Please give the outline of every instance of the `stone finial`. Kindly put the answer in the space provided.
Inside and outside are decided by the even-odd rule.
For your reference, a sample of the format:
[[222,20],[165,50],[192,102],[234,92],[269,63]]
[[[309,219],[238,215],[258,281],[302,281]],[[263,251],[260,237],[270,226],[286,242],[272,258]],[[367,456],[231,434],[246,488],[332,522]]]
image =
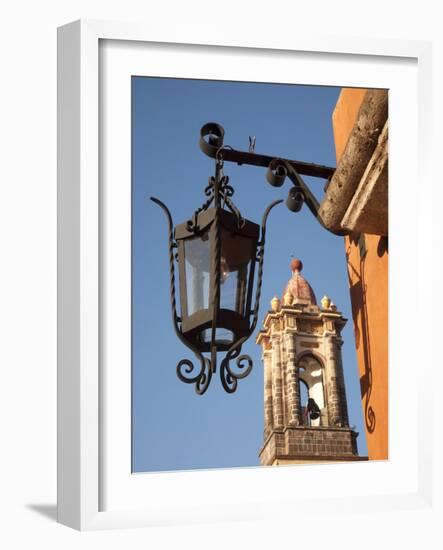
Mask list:
[[326,295],[322,298],[321,303],[322,309],[328,309],[330,308],[332,303],[330,298]]
[[330,309],[333,311],[337,311],[337,307],[331,300]]
[[271,303],[271,307],[272,311],[278,311],[280,308],[281,303],[280,302],[279,298],[276,296],[274,296],[270,303]]
[[284,306],[288,306],[292,305],[294,298],[292,294],[288,290],[283,296],[283,304]]

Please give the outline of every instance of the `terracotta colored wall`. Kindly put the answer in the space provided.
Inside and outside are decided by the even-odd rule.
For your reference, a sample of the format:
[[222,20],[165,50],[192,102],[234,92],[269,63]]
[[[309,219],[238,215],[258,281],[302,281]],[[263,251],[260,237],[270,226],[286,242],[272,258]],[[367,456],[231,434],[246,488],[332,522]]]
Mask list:
[[343,88],[341,92],[332,116],[335,146],[337,162],[341,156],[346,146],[348,139],[353,127],[358,111],[366,93],[366,89],[352,88]]
[[[387,242],[385,238],[373,235],[356,235],[351,238],[345,236],[345,247],[354,324],[356,347],[361,386],[363,414],[365,425],[369,459],[388,459],[388,257]],[[343,88],[333,114],[333,124],[337,163],[344,150],[366,90],[359,89]]]

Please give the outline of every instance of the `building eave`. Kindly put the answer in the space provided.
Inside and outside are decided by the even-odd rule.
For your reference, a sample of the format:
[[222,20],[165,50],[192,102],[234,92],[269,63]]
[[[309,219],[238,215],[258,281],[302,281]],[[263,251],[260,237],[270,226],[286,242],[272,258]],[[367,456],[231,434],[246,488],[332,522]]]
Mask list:
[[388,204],[387,181],[388,159],[388,92],[384,90],[368,90],[360,107],[355,123],[335,172],[326,190],[325,195],[319,209],[319,214],[327,229],[334,231],[344,230],[382,235],[388,235]]

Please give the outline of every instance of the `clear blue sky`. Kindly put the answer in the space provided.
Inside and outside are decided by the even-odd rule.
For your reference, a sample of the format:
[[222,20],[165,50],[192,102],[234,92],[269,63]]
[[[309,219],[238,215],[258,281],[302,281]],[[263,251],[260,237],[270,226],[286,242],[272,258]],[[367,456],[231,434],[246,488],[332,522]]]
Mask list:
[[[204,200],[203,191],[214,169],[213,162],[200,151],[198,145],[200,127],[207,121],[219,122],[225,129],[225,143],[239,149],[248,149],[248,135],[256,135],[256,152],[333,166],[335,162],[331,117],[340,88],[134,77],[132,82],[133,140],[133,260],[132,273],[133,295],[133,471],[153,471],[206,468],[257,466],[263,431],[263,372],[260,350],[253,335],[242,349],[254,359],[254,369],[247,379],[240,380],[236,394],[225,394],[217,374],[204,396],[197,396],[192,385],[181,383],[176,376],[176,363],[183,358],[195,359],[193,354],[177,340],[172,327],[170,309],[166,219],[161,209],[148,199],[153,194],[169,206],[175,224],[184,222]],[[289,263],[292,255],[304,260],[303,274],[311,284],[319,301],[327,293],[349,321],[344,331],[343,359],[350,420],[360,434],[358,438],[359,454],[367,454],[363,424],[343,239],[329,233],[321,227],[305,206],[300,213],[294,214],[281,204],[272,211],[268,223],[263,285],[258,332],[272,296],[281,294],[290,276]],[[226,163],[225,171],[235,189],[234,201],[244,216],[260,224],[263,211],[271,200],[286,198],[290,183],[275,189],[265,182],[265,169]],[[322,197],[324,179],[305,178],[318,197]]]

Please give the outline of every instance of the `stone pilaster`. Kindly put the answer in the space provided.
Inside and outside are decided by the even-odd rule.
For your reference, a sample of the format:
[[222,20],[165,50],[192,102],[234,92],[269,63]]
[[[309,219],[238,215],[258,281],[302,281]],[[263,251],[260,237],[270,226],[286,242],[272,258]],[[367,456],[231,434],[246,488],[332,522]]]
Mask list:
[[325,344],[327,364],[326,365],[326,373],[327,395],[329,418],[329,424],[332,426],[336,426],[340,427],[345,425],[344,419],[342,417],[342,403],[340,386],[339,381],[339,366],[337,362],[337,357],[335,341],[335,337],[331,335],[327,337]]
[[285,337],[286,343],[286,361],[287,375],[286,392],[288,407],[288,426],[298,426],[302,424],[301,416],[300,390],[298,376],[298,367],[296,362],[295,338],[293,333],[286,333]]
[[342,425],[346,427],[349,426],[348,410],[344,378],[342,358],[341,350],[342,342],[341,338],[335,336],[334,341],[334,346],[336,359],[337,371],[337,382],[340,399],[340,404]]
[[[284,425],[287,425],[289,417],[289,412],[287,392],[288,366],[287,360],[287,356],[286,341],[285,332],[282,330],[280,337],[280,350],[282,381],[282,399],[283,405]],[[283,319],[281,325],[283,325],[284,323]]]
[[274,429],[279,429],[283,428],[284,424],[283,395],[282,372],[280,341],[280,335],[271,335],[272,351],[272,397],[273,405]]
[[267,437],[273,429],[274,425],[273,407],[272,384],[272,354],[270,350],[265,349],[264,345],[263,357],[264,367],[264,437]]

